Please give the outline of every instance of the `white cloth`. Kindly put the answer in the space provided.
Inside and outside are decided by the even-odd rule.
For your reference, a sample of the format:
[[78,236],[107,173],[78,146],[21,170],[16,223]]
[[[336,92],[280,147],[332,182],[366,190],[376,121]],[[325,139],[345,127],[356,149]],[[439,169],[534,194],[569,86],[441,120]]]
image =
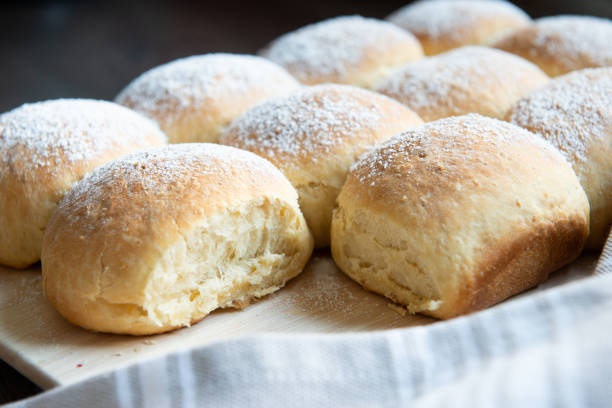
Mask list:
[[469,407],[604,407],[612,404],[612,239],[609,239],[593,277],[506,302],[494,308],[465,317],[426,326],[364,334],[287,336],[269,335],[238,339],[169,355],[136,365],[71,386],[53,390],[14,404],[9,407],[252,407],[327,407]]

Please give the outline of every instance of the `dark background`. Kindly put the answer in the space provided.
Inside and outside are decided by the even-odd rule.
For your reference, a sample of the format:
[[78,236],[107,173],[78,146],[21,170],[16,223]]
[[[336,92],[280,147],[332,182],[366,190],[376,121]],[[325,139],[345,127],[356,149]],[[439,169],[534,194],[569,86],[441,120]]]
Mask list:
[[[338,15],[357,14],[381,18],[410,1],[406,0],[273,1],[267,0],[248,2],[216,0],[218,1],[135,1],[22,1],[0,7],[0,113],[24,103],[62,97],[81,97],[111,99],[132,79],[149,68],[180,57],[211,52],[254,53],[275,37],[303,25]],[[534,17],[559,14],[586,14],[612,18],[612,0],[515,0],[516,4]],[[41,392],[38,388],[0,360],[0,404]]]
[[[408,0],[273,1],[263,0],[252,2],[227,0],[207,1],[135,1],[33,1],[17,2],[1,9],[0,40],[0,113],[23,103],[59,97],[83,97],[111,99],[134,77],[151,67],[170,60],[189,55],[220,51],[242,53],[253,53],[277,36],[300,26],[330,17],[345,14],[359,14],[375,17],[383,17],[405,4]],[[517,4],[534,17],[565,13],[589,14],[607,17],[612,17],[612,0],[515,0]]]

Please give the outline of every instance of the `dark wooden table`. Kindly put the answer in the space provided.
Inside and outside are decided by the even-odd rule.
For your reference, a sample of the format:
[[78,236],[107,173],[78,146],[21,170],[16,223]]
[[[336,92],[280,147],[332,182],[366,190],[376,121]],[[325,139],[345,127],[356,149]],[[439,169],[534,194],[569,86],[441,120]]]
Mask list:
[[[142,1],[23,1],[1,5],[0,53],[3,57],[0,66],[0,113],[24,103],[62,97],[82,97],[112,99],[133,77],[154,66],[184,56],[213,52],[253,53],[277,36],[306,24],[337,15],[358,14],[382,18],[409,1],[399,0],[281,1],[261,0],[257,2],[227,1],[172,2]],[[522,0],[514,2],[535,17],[556,14],[589,14],[612,18],[612,0]],[[34,395],[42,390],[0,359],[0,404]]]

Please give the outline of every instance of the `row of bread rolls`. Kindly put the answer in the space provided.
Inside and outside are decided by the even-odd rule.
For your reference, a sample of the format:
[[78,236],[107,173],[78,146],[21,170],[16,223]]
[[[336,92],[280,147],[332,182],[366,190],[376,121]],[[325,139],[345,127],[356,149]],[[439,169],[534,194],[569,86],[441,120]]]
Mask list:
[[[536,284],[578,255],[589,231],[589,208],[584,189],[591,203],[591,248],[600,248],[611,223],[611,68],[583,71],[551,81],[536,65],[511,54],[480,46],[465,47],[424,59],[418,40],[393,24],[355,16],[334,19],[302,28],[271,43],[262,53],[280,66],[260,57],[220,54],[189,57],[154,68],[133,81],[119,95],[116,101],[154,119],[172,142],[219,142],[255,153],[203,143],[139,150],[166,143],[163,133],[146,118],[112,103],[81,100],[52,101],[27,105],[0,116],[0,190],[0,223],[8,226],[0,236],[0,263],[22,268],[38,260],[41,252],[45,293],[55,307],[72,322],[94,330],[138,334],[162,332],[196,322],[217,307],[240,306],[277,289],[301,271],[314,247],[329,246],[339,267],[365,287],[406,305],[410,310],[444,318],[480,309]],[[410,5],[389,19],[416,34],[428,54],[456,46],[489,43],[503,34],[508,38],[537,26],[509,3],[434,0]],[[427,37],[405,25],[416,18],[400,16],[438,7],[444,10]],[[507,119],[540,135],[543,139],[514,125],[479,116],[458,117],[416,127],[426,121],[470,113]],[[370,87],[389,96],[345,85],[301,86],[289,73],[304,83],[337,82]],[[462,35],[442,35],[452,24]],[[369,154],[372,147],[402,132]],[[599,19],[605,33],[611,22]],[[560,149],[563,157],[544,138]]]
[[533,21],[519,8],[508,2],[500,0],[421,0],[399,9],[387,18],[388,22],[356,16],[335,18],[306,26],[278,38],[262,51],[262,55],[283,66],[302,83],[309,84],[332,82],[371,87],[398,67],[427,55],[434,55],[467,45],[481,45],[495,47],[520,56],[534,63],[550,76],[557,76],[575,70],[612,65],[612,50],[608,42],[612,35],[612,26],[608,19],[586,16],[566,15],[542,18]]

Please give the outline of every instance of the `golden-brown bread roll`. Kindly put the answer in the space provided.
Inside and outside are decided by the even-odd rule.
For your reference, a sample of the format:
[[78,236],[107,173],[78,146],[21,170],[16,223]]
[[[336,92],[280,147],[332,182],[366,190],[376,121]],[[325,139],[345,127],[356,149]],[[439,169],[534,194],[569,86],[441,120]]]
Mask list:
[[308,25],[278,38],[262,51],[262,55],[283,66],[294,76],[304,84],[316,84],[329,82],[347,84],[364,87],[369,87],[402,65],[423,57],[422,47],[413,35],[387,22],[359,16],[343,16]]
[[588,197],[590,205],[590,235],[586,244],[587,249],[602,249],[612,224],[612,67],[577,71],[554,79],[546,86],[532,93],[519,101],[509,113],[508,120],[543,137],[557,147],[573,167]]
[[407,306],[409,310],[441,318],[448,318],[484,308],[541,282],[552,272],[577,257],[588,234],[588,200],[570,166],[556,149],[543,139],[515,125],[477,115],[468,115],[439,120],[408,131],[391,139],[362,157],[351,170],[338,198],[338,207],[334,212],[331,231],[331,248],[333,257],[340,269],[366,288]]
[[283,286],[287,280],[300,273],[312,252],[313,242],[297,203],[297,194],[285,177],[270,163],[254,154],[229,147],[210,144],[184,144],[152,149],[125,156],[97,169],[68,192],[53,215],[44,236],[42,255],[43,289],[51,304],[71,322],[91,330],[139,335],[158,333],[193,324],[217,308],[246,306],[250,299],[268,294]]
[[303,88],[291,94],[259,104],[235,120],[221,137],[220,142],[251,151],[269,160],[283,172],[298,191],[300,206],[314,236],[317,248],[329,246],[329,233],[332,210],[338,193],[350,167],[360,155],[376,144],[412,126],[422,123],[419,117],[407,108],[387,97],[362,89],[345,85],[319,85]]
[[431,55],[440,53],[455,48],[467,45],[487,45],[509,32],[528,25],[531,20],[522,10],[510,3],[502,1],[480,0],[429,0],[415,2],[404,7],[391,14],[387,19],[391,22],[407,30],[415,35],[421,43],[426,54]]
[[485,47],[470,46],[460,48],[410,64],[399,70],[377,85],[376,90],[401,102],[416,112],[425,122],[452,116],[474,113],[501,119],[517,100],[548,82],[549,78],[535,65],[521,58],[505,52]]
[[563,15],[543,18],[536,20],[534,24],[518,30],[498,40],[493,46],[518,55],[534,63],[550,76],[558,76],[572,71],[586,68],[612,66],[612,22],[607,19],[588,16],[581,16]]
[[196,142],[216,142],[224,127],[235,117],[262,100],[283,94],[299,87],[299,83],[281,67],[263,58],[249,55],[219,54],[208,54],[179,59],[151,69],[134,80],[117,96],[116,101],[137,111],[155,120],[166,133],[171,143]]
[[18,268],[26,267],[40,260],[42,237],[49,218],[64,194],[72,184],[99,165],[130,152],[166,143],[166,138],[154,122],[126,108],[109,102],[81,99],[61,99],[23,105],[0,116],[0,264]]

